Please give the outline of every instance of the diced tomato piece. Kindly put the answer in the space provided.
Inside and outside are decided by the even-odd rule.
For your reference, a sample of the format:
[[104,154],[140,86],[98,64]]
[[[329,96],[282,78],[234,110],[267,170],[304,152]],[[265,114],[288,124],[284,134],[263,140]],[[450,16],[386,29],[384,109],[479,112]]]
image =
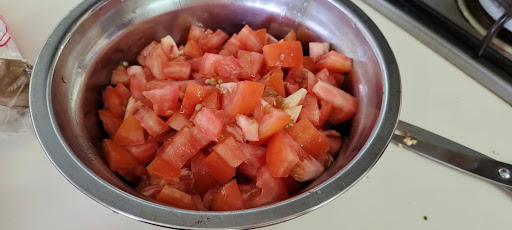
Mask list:
[[244,136],[243,132],[238,126],[229,124],[225,126],[225,131],[229,134],[227,135],[228,137],[230,136],[236,139],[237,141],[241,142],[245,142],[246,140]]
[[217,179],[217,181],[223,184],[227,183],[230,179],[234,177],[236,170],[235,168],[230,166],[218,153],[214,152],[213,152],[209,155],[207,156],[203,162],[203,165],[207,168],[211,175]]
[[129,86],[130,84],[130,78],[125,67],[121,66],[119,66],[112,72],[111,83],[109,83],[115,85],[120,84],[124,84],[125,86]]
[[200,131],[198,127],[192,127],[191,130],[193,135],[195,139],[193,141],[194,145],[198,148],[200,149],[203,148],[208,145],[211,141],[208,137],[207,137]]
[[298,181],[303,182],[310,181],[315,179],[321,175],[325,169],[323,165],[320,163],[313,157],[309,154],[303,151],[299,151],[298,154],[300,160],[297,163],[293,168],[290,175]]
[[265,39],[265,41],[264,45],[277,43],[278,41],[277,39],[268,33],[267,33]]
[[195,40],[191,40],[186,43],[186,44],[183,51],[183,54],[188,56],[192,58],[196,58],[201,57],[204,53],[199,46]]
[[318,105],[318,101],[316,97],[310,95],[306,95],[304,100],[302,104],[303,106],[299,116],[299,121],[305,119],[309,120],[314,126],[319,126],[321,113]]
[[243,209],[243,204],[241,195],[236,179],[233,179],[228,183],[224,185],[217,191],[213,197],[211,205],[211,209],[214,211],[226,211],[239,210]]
[[197,210],[197,207],[191,195],[188,194],[179,190],[166,185],[162,190],[158,196],[156,197],[156,201],[157,200],[175,207],[185,209],[193,210]]
[[264,85],[260,83],[251,81],[243,81],[237,83],[232,95],[231,101],[227,101],[226,99],[222,99],[229,104],[223,104],[223,108],[227,114],[228,118],[234,118],[237,114],[250,115],[254,112],[255,108],[258,106],[260,98],[261,98],[264,90]]
[[107,86],[103,93],[103,100],[106,108],[110,110],[114,115],[119,116],[123,116],[124,114],[123,108],[126,104],[125,105],[125,101],[117,92],[112,86]]
[[255,120],[251,119],[244,115],[237,115],[236,119],[237,123],[237,124],[241,129],[243,132],[245,139],[249,141],[258,141],[259,139],[259,131],[258,133],[259,123]]
[[235,57],[231,56],[220,56],[223,58],[218,59],[215,64],[215,71],[218,75],[223,76],[236,76],[240,73],[241,67],[238,60]]
[[290,30],[290,32],[286,35],[285,36],[283,39],[285,41],[297,41],[296,36],[296,34],[294,30]]
[[262,44],[265,44],[267,33],[267,32],[266,28],[262,28],[264,29],[261,29],[254,31],[257,37],[258,37]]
[[112,140],[104,139],[103,142],[103,152],[111,170],[118,173],[122,176],[127,180],[134,182],[138,180],[146,174],[146,169],[141,165],[139,163],[136,158],[127,151],[127,150],[111,141]]
[[180,55],[179,52],[178,48],[175,41],[174,40],[170,35],[168,35],[161,39],[161,45],[162,49],[167,57],[170,59],[172,59],[176,58]]
[[161,144],[163,141],[168,139],[173,136],[177,132],[174,130],[170,129],[156,136],[154,136],[148,135],[146,143],[154,143]]
[[252,206],[253,207],[269,204],[283,200],[288,197],[288,191],[285,183],[282,178],[277,178],[272,176],[269,169],[265,166],[258,171],[257,175],[256,184],[261,190],[261,194],[253,199]]
[[351,95],[340,89],[326,83],[320,80],[313,88],[313,92],[322,100],[333,105],[333,111],[329,119],[333,124],[337,124],[345,121],[351,118],[357,111],[357,99]]
[[292,169],[299,160],[298,154],[300,147],[292,138],[289,134],[283,131],[281,131],[274,135],[267,145],[266,160],[267,166],[271,174],[275,177],[288,177]]
[[198,44],[201,49],[205,51],[210,51],[214,50],[218,48],[227,40],[229,36],[224,32],[219,29],[214,32],[210,31],[212,30],[207,30],[197,41]]
[[176,62],[172,61],[174,62],[167,62],[163,63],[162,70],[163,78],[166,79],[171,79],[181,81],[190,79],[191,73],[191,64],[187,62]]
[[277,43],[263,46],[263,52],[267,66],[274,67],[301,67],[303,62],[303,54],[302,47],[300,41],[286,41]]
[[197,104],[201,103],[201,102],[211,91],[211,90],[205,87],[201,86],[194,82],[189,82],[187,85],[184,97],[180,111],[181,111],[185,114],[188,115],[192,114],[195,110]]
[[283,180],[286,185],[286,186],[288,189],[289,195],[292,196],[300,191],[305,188],[305,185],[302,184],[296,180],[291,175]]
[[143,144],[145,141],[144,130],[141,125],[139,121],[134,117],[132,116],[128,116],[123,122],[119,128],[114,138],[114,142],[117,144],[122,145],[136,145]]
[[148,82],[156,79],[150,69],[144,66],[143,69],[143,70],[145,74],[145,78],[146,82]]
[[319,119],[319,123],[317,127],[323,127],[331,115],[333,108],[331,104],[321,101],[320,115]]
[[257,34],[247,25],[245,25],[242,30],[238,33],[238,41],[239,39],[241,45],[241,49],[249,51],[259,52],[262,50],[263,44]]
[[146,107],[141,107],[138,112],[134,115],[140,123],[140,124],[150,135],[155,136],[156,136],[168,130],[169,126],[163,121],[150,109]]
[[317,61],[316,66],[319,70],[325,68],[331,71],[339,73],[346,73],[352,71],[353,66],[352,68],[353,63],[352,58],[350,58],[346,56],[335,51],[330,51],[330,52],[319,57]]
[[328,70],[324,68],[325,69],[320,70],[316,75],[316,77],[317,79],[329,84],[334,85],[332,86],[338,87],[338,85],[336,79],[335,80],[334,75],[331,75]]
[[256,175],[259,169],[265,164],[266,160],[266,148],[260,146],[243,143],[237,142],[238,146],[243,153],[246,157],[246,159],[243,163],[238,166],[238,169],[244,174],[252,179],[256,179]]
[[192,40],[196,40],[200,38],[205,32],[205,29],[202,28],[194,25],[193,24],[190,28],[187,40],[189,41]]
[[239,187],[242,199],[243,204],[246,209],[255,207],[254,200],[261,195],[261,188],[257,187],[255,183],[251,183],[247,184],[239,184]]
[[238,39],[238,38],[237,34],[233,34],[231,37],[224,45],[222,49],[219,53],[220,55],[227,56],[233,55],[233,56],[237,57],[238,53],[238,52],[240,49],[240,42]]
[[198,194],[192,194],[192,198],[198,210],[203,211],[208,211],[204,205],[204,204],[201,198]]
[[164,88],[170,85],[177,85],[176,81],[174,80],[169,79],[167,80],[162,80],[157,79],[147,82],[146,87],[146,91],[156,89]]
[[146,143],[138,145],[126,145],[125,147],[137,160],[140,164],[144,166],[149,164],[154,158],[156,156],[156,152],[159,146],[158,143],[152,142],[146,142]]
[[127,104],[125,113],[124,118],[126,118],[131,115],[134,115],[140,108],[144,106],[144,104],[136,99],[132,97],[130,97]]
[[337,154],[341,147],[342,143],[342,141],[340,133],[334,130],[320,130],[321,133],[326,139],[329,144],[330,147],[328,152],[331,156],[335,156]]
[[163,69],[164,63],[168,62],[169,60],[162,48],[160,44],[146,57],[145,62],[146,66],[150,69],[155,78],[160,79],[165,79],[165,78],[162,71]]
[[198,72],[199,72],[200,68],[200,65],[202,61],[202,56],[197,58],[196,58],[186,61],[191,64],[191,70],[193,73]]
[[[125,84],[118,84],[114,89],[121,98],[121,99],[126,100],[130,98],[131,94],[129,90],[123,85]],[[123,104],[126,105],[126,101],[123,101]]]
[[152,177],[158,178],[165,182],[167,184],[177,184],[179,181],[181,173],[181,170],[171,165],[165,160],[159,157],[155,157],[147,167],[148,174]]
[[278,96],[285,97],[286,97],[284,83],[284,79],[283,81],[284,76],[283,71],[280,69],[282,68],[277,68],[272,71],[271,72],[268,80],[267,87],[268,87],[276,91]]
[[212,110],[220,110],[222,105],[222,95],[221,95],[219,90],[213,90],[211,93],[202,100],[202,103],[204,107]]
[[287,82],[286,81],[285,87],[287,94],[290,95],[298,91],[301,87],[297,84],[291,84]]
[[194,134],[189,126],[185,126],[177,132],[172,138],[165,141],[158,151],[157,156],[159,156],[166,160],[167,162],[176,168],[182,168],[188,160],[194,156],[202,147],[197,145]]
[[188,124],[189,120],[189,118],[185,115],[181,113],[173,113],[173,114],[169,120],[167,122],[168,125],[175,130],[179,130],[184,126]]
[[214,111],[207,108],[201,108],[198,113],[194,116],[193,121],[196,126],[209,140],[215,140],[220,134],[223,128],[224,124],[224,112],[220,110],[221,111]]
[[282,110],[278,109],[272,108],[269,113],[265,115],[262,119],[260,123],[259,130],[259,135],[260,141],[263,140],[270,138],[273,135],[286,127],[290,122],[291,116]]
[[304,56],[303,59],[303,68],[307,69],[312,72],[316,72],[317,70],[315,65],[316,65],[315,61],[309,56]]
[[169,85],[159,89],[155,89],[148,91],[144,91],[142,94],[152,102],[154,111],[157,115],[166,116],[170,116],[176,108],[178,103],[179,91],[179,87],[176,85]]
[[328,53],[330,49],[330,44],[326,42],[310,42],[309,45],[309,56],[315,61],[321,56]]
[[291,84],[296,84],[301,88],[306,88],[307,86],[308,74],[309,76],[310,71],[304,68],[291,68],[287,75],[286,76],[285,81]]
[[148,100],[141,94],[146,90],[146,83],[147,85],[146,76],[143,69],[141,66],[130,66],[127,70],[128,73],[130,77],[130,91],[133,97],[136,99],[144,103]]
[[187,164],[187,167],[185,167],[181,168],[181,171],[178,184],[170,185],[168,186],[177,189],[181,191],[189,194],[192,193],[193,183],[194,185],[194,180],[192,172],[188,166]]
[[246,161],[246,157],[244,154],[240,149],[237,144],[237,143],[233,137],[228,137],[219,143],[213,148],[215,152],[225,160],[230,166],[235,168],[241,164],[245,159]]
[[331,78],[334,78],[336,82],[336,87],[341,87],[343,83],[346,76],[342,74],[333,72],[329,72],[329,75],[333,77]]
[[144,66],[146,65],[145,62],[146,57],[156,49],[159,45],[159,43],[155,41],[153,41],[145,47],[140,53],[137,58],[138,63]]
[[155,199],[162,190],[164,186],[162,185],[149,185],[145,187],[138,190],[142,194],[148,197]]
[[324,154],[325,155],[329,149],[329,145],[327,141],[308,119],[301,120],[293,126],[286,129],[286,130],[290,135],[306,152],[310,154],[316,159],[320,161],[324,158]]
[[203,202],[204,206],[208,209],[211,209],[211,205],[213,198],[213,197],[217,191],[220,187],[220,185],[216,185],[203,195]]
[[216,54],[209,53],[205,53],[202,58],[201,61],[201,63],[199,69],[199,73],[210,75],[216,73],[216,64],[218,60],[222,59],[223,56]]
[[207,168],[203,164],[204,159],[206,158],[203,152],[199,151],[195,156],[191,158],[191,168],[193,175],[194,179],[194,183],[193,187],[194,191],[198,192],[199,194],[204,195],[209,190],[213,187],[218,184],[217,180],[210,174]]
[[101,109],[103,110],[98,110],[99,117],[102,122],[103,126],[109,137],[109,138],[113,139],[115,136],[119,128],[123,122],[123,118],[112,113],[110,110],[106,109]]
[[263,65],[264,57],[261,53],[245,51],[246,50],[239,50],[238,53],[238,61],[241,67],[240,74],[239,78],[248,79],[250,80],[253,79],[259,74],[261,69]]

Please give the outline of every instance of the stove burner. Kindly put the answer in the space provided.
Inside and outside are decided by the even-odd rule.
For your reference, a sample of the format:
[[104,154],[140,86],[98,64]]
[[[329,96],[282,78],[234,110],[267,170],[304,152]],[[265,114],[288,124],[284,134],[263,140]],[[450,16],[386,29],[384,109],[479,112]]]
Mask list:
[[[477,32],[484,36],[485,36],[496,21],[492,18],[482,6],[478,0],[457,0],[459,8],[464,16]],[[512,32],[511,32],[503,28],[492,41],[493,44],[508,53],[512,53]]]

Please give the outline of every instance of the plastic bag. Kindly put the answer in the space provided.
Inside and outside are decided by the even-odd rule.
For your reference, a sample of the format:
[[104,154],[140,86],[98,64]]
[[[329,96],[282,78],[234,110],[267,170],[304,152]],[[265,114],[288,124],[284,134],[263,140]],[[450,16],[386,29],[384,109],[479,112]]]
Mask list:
[[30,75],[33,67],[21,55],[8,31],[8,27],[3,17],[0,14],[0,132],[15,133],[27,131],[31,126],[30,115],[28,107],[28,96]]

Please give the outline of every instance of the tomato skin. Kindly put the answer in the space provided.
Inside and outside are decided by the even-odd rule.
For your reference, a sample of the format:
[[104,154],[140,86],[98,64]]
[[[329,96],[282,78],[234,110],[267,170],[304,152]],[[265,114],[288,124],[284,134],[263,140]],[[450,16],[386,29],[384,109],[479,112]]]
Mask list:
[[214,152],[213,152],[209,155],[203,161],[203,165],[207,168],[209,172],[215,179],[222,184],[226,184],[229,180],[235,176],[236,170],[235,168],[230,166],[218,153]]
[[320,120],[321,112],[318,106],[318,101],[316,97],[307,94],[302,104],[303,106],[301,111],[299,115],[299,121],[305,119],[309,120],[314,126],[319,126],[320,124]]
[[166,185],[159,194],[156,198],[156,200],[157,200],[175,207],[185,209],[193,210],[197,210],[198,209],[191,195],[188,194],[179,190]]
[[303,63],[303,53],[301,43],[298,41],[286,41],[277,43],[263,46],[263,52],[265,59],[266,65],[272,67],[301,67]]
[[265,44],[267,32],[266,28],[262,28],[264,29],[261,29],[254,31],[257,37],[258,37],[262,44]]
[[294,126],[286,128],[286,130],[295,141],[308,153],[321,162],[321,161],[329,149],[329,145],[327,141],[308,119],[304,119],[297,122]]
[[335,51],[330,51],[330,52],[319,57],[317,61],[316,66],[319,70],[325,68],[331,71],[338,73],[346,73],[352,71],[353,65],[353,60],[350,58],[346,56]]
[[107,109],[100,109],[102,110],[98,110],[99,117],[102,122],[103,126],[109,137],[109,138],[113,139],[119,128],[123,122],[123,117],[119,116],[117,116]]
[[115,89],[115,88],[111,86],[107,86],[103,93],[103,100],[106,108],[110,111],[115,115],[118,116],[124,116],[123,105],[126,105],[123,98],[119,94]]
[[269,113],[264,116],[263,117],[260,123],[259,129],[259,133],[260,141],[263,141],[269,138],[276,133],[283,129],[289,124],[291,117],[291,116],[282,110],[278,109],[272,108]]
[[136,145],[143,144],[145,141],[144,130],[139,121],[133,116],[128,116],[123,122],[119,128],[114,138],[114,142],[117,144],[122,145]]
[[190,79],[191,73],[191,64],[187,62],[166,62],[162,64],[162,71],[163,79],[171,79],[181,81]]
[[265,85],[257,82],[249,81],[244,81],[236,83],[235,89],[233,91],[231,100],[222,99],[229,104],[223,105],[223,109],[224,109],[228,118],[234,118],[238,114],[248,115],[252,115],[255,109],[258,105],[263,93]]
[[154,158],[156,156],[156,152],[159,146],[158,143],[152,142],[146,142],[146,143],[138,145],[126,145],[125,148],[126,149],[134,156],[141,165],[145,166],[149,164]]
[[288,196],[288,191],[286,185],[283,180],[283,178],[279,178],[273,177],[268,168],[265,166],[259,170],[257,174],[256,185],[257,187],[261,188],[261,193],[253,199],[250,206],[252,207],[256,207],[280,201],[286,199]]
[[294,141],[290,135],[283,131],[280,131],[274,135],[267,145],[266,160],[267,166],[272,176],[277,177],[288,177],[292,169],[299,160],[297,149],[300,149],[300,146]]
[[209,190],[218,184],[217,180],[211,175],[206,167],[203,162],[206,157],[202,151],[199,151],[195,156],[191,158],[191,168],[193,175],[194,180],[193,189],[196,192],[203,195]]
[[201,86],[194,82],[189,82],[187,85],[185,93],[180,111],[187,115],[191,115],[195,110],[197,104],[199,104],[210,92],[211,94],[211,90],[205,87]]
[[153,160],[147,167],[148,174],[152,177],[158,178],[165,182],[167,184],[176,184],[178,183],[180,179],[181,171],[179,168],[176,168],[171,165],[165,160],[159,157],[155,157]]
[[239,39],[241,45],[241,49],[249,51],[259,52],[262,50],[263,44],[257,34],[247,25],[246,24],[238,34],[238,41]]
[[241,195],[236,179],[233,179],[228,183],[224,185],[214,194],[211,205],[211,209],[214,211],[226,211],[239,210],[243,209],[243,204]]
[[220,134],[224,125],[224,111],[220,110],[221,111],[214,111],[207,108],[201,108],[198,113],[194,116],[193,121],[196,126],[209,140],[215,140]]
[[284,36],[286,37],[283,38],[284,41],[297,41],[296,36],[296,34],[294,30],[290,30],[288,34]]
[[156,136],[168,130],[169,126],[156,115],[153,110],[152,110],[147,107],[141,107],[134,116],[139,121],[141,126],[152,136]]
[[183,50],[183,54],[190,57],[191,58],[196,58],[201,57],[204,53],[199,46],[195,40],[189,40],[186,44]]
[[357,111],[357,99],[351,95],[340,89],[326,83],[320,80],[313,88],[313,92],[322,100],[333,105],[333,110],[329,119],[333,124],[337,124],[345,121],[351,118]]
[[137,181],[146,174],[146,169],[140,165],[136,158],[127,151],[127,150],[111,141],[112,140],[105,139],[103,142],[103,150],[106,159],[109,165],[109,167],[112,171],[117,172],[127,180],[134,182]]
[[243,162],[247,159],[243,152],[240,149],[237,144],[237,143],[233,137],[230,137],[226,138],[220,142],[213,148],[216,153],[224,159],[230,166],[235,168],[237,167]]
[[319,119],[319,123],[317,127],[323,127],[328,120],[331,115],[333,108],[331,104],[321,101],[320,115]]

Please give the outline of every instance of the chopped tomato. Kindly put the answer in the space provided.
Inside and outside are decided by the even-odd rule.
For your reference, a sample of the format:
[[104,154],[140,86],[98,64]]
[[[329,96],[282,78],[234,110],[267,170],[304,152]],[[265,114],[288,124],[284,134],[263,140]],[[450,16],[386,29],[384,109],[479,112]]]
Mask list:
[[303,62],[303,55],[301,43],[298,41],[286,41],[277,43],[263,46],[263,52],[267,66],[274,67],[301,67]]
[[321,113],[318,105],[318,101],[316,97],[310,95],[306,95],[302,104],[303,106],[299,116],[299,121],[305,119],[309,120],[314,126],[319,126]]
[[192,130],[187,126],[185,126],[177,132],[173,137],[165,141],[159,150],[157,156],[159,156],[166,160],[167,162],[176,168],[182,168],[188,160],[196,154],[200,149],[202,147],[197,145]]
[[166,185],[159,194],[156,198],[156,200],[157,200],[175,207],[185,209],[196,210],[198,209],[191,195],[190,195],[179,190]]
[[287,82],[285,84],[286,93],[289,95],[290,95],[296,92],[300,89],[300,86],[297,84],[291,84]]
[[202,105],[206,108],[213,110],[220,110],[222,105],[222,95],[221,95],[219,90],[213,90],[211,93],[202,100]]
[[310,42],[309,45],[309,56],[315,61],[321,56],[328,53],[330,49],[330,47],[329,43],[325,42]]
[[176,81],[170,79],[164,80],[154,79],[156,80],[152,80],[148,82],[147,81],[146,87],[146,91],[152,90],[154,89],[158,89],[166,87],[170,85],[178,85]]
[[183,50],[183,54],[188,56],[191,58],[196,58],[201,57],[204,53],[199,46],[195,40],[189,40],[185,46]]
[[328,152],[331,156],[335,156],[337,154],[341,147],[342,143],[341,134],[334,130],[322,130],[321,133],[326,139],[329,144],[330,147]]
[[223,56],[219,59],[216,61],[215,65],[216,73],[221,76],[236,76],[240,73],[241,67],[238,60],[234,57],[232,55],[228,56]]
[[320,115],[319,120],[319,125],[318,123],[317,127],[323,127],[329,118],[332,112],[333,107],[332,106],[331,104],[321,101]]
[[262,44],[265,44],[267,33],[267,32],[266,28],[262,28],[264,29],[261,29],[254,31],[257,37],[258,37]]
[[268,88],[269,88],[276,91],[278,96],[285,97],[285,88],[283,79],[284,77],[283,70],[282,72],[281,68],[277,68],[275,69],[269,73],[270,75],[267,84],[266,84]]
[[169,60],[162,48],[160,44],[146,57],[145,61],[146,67],[150,69],[155,78],[160,79],[165,79],[165,75],[164,77],[162,70],[163,70],[164,63],[168,62]]
[[352,67],[353,63],[352,59],[346,56],[335,51],[330,51],[330,52],[319,57],[317,61],[316,66],[317,68],[321,69],[325,68],[331,71],[339,73],[344,73],[352,71]]
[[139,163],[136,158],[132,155],[124,148],[107,139],[103,140],[103,152],[111,170],[118,173],[127,180],[134,182],[138,180],[146,174],[146,169],[141,165]]
[[237,142],[239,149],[245,154],[246,158],[244,162],[238,166],[238,169],[244,174],[252,179],[256,179],[256,175],[258,171],[266,162],[266,148],[260,146],[243,143]]
[[178,47],[176,43],[173,38],[169,35],[168,35],[161,39],[161,45],[162,49],[167,57],[167,58],[172,59],[177,58],[180,54]]
[[155,157],[153,160],[147,167],[148,174],[152,177],[158,178],[165,182],[167,184],[177,184],[179,181],[181,173],[181,170],[171,165],[165,160],[159,157]]
[[215,140],[220,134],[224,125],[224,113],[222,110],[214,111],[207,108],[203,108],[194,116],[193,121],[194,123],[205,136],[210,140]]
[[148,55],[157,47],[158,47],[159,43],[155,41],[153,41],[143,49],[140,53],[137,58],[138,63],[144,66],[146,65],[145,60]]
[[259,196],[255,197],[253,200],[253,207],[259,206],[276,202],[286,199],[288,195],[287,187],[282,178],[277,178],[272,176],[269,169],[265,166],[258,171],[257,176],[256,183],[257,187],[261,188],[261,192]]
[[194,72],[194,73],[199,71],[201,62],[202,62],[202,57],[197,57],[199,58],[196,58],[186,61],[191,64],[191,71]]
[[203,165],[207,168],[210,173],[216,180],[222,184],[223,184],[227,183],[230,179],[234,177],[236,170],[235,168],[230,166],[218,153],[214,152],[213,152],[209,155],[203,161]]
[[182,80],[186,80],[190,79],[191,73],[191,64],[187,62],[166,62],[162,64],[162,74],[164,79]]
[[147,85],[146,76],[143,69],[141,66],[130,66],[127,70],[128,73],[130,77],[130,91],[133,97],[136,99],[144,103],[148,100],[141,94],[146,90],[146,83]]
[[168,125],[175,130],[179,131],[181,128],[189,123],[189,119],[185,114],[179,113],[175,112],[177,113],[173,113],[173,114],[167,122]]
[[143,144],[145,141],[144,130],[141,125],[139,121],[134,117],[132,116],[128,116],[123,122],[119,128],[114,138],[114,142],[117,144],[122,145],[134,145]]
[[213,197],[217,191],[220,187],[219,185],[216,185],[206,192],[203,196],[203,203],[204,205],[207,209],[211,209],[211,205],[213,198]]
[[315,179],[321,175],[325,169],[323,165],[323,160],[321,165],[319,161],[309,154],[303,151],[298,151],[298,156],[300,160],[297,162],[291,171],[290,175],[298,181],[303,182],[310,181]]
[[291,84],[296,84],[300,87],[298,88],[303,88],[307,87],[308,75],[310,75],[310,73],[314,76],[310,71],[304,68],[300,68],[296,67],[298,68],[291,68],[287,75],[286,76],[285,81]]
[[103,126],[109,137],[109,138],[113,139],[115,136],[119,128],[123,122],[123,118],[112,113],[110,110],[106,109],[101,109],[103,110],[98,110],[99,117],[102,122]]
[[205,29],[202,28],[194,25],[192,25],[189,31],[188,37],[187,39],[188,41],[192,40],[196,40],[198,39],[204,34],[205,30]]
[[271,35],[267,33],[265,38],[265,42],[264,45],[277,43],[279,41],[276,38]]
[[168,85],[166,87],[143,92],[143,95],[153,103],[153,109],[157,115],[166,116],[170,116],[176,108],[178,103],[179,91],[179,87],[176,85]]
[[180,111],[181,111],[185,114],[188,115],[192,114],[195,110],[197,105],[201,103],[201,102],[211,91],[211,90],[205,87],[201,86],[196,83],[192,82],[189,82],[187,86]]
[[157,116],[154,111],[146,107],[141,107],[138,111],[134,116],[139,121],[141,126],[152,136],[156,136],[168,130],[169,126]]
[[146,142],[146,143],[138,145],[126,145],[125,147],[137,160],[140,164],[144,166],[149,164],[153,159],[156,155],[156,152],[159,146],[158,143],[152,142]]
[[130,84],[130,78],[125,67],[121,66],[118,66],[112,73],[112,75],[110,84],[115,85],[120,84],[124,84],[125,86],[129,86]]
[[289,195],[291,196],[297,193],[306,187],[304,185],[296,180],[291,176],[288,177],[283,179],[288,189]]
[[228,40],[219,53],[220,55],[227,56],[233,55],[233,56],[237,57],[238,53],[238,52],[240,49],[240,42],[239,42],[237,34],[233,34],[231,38],[229,39]]
[[286,129],[286,130],[290,135],[306,152],[310,154],[315,158],[320,161],[322,159],[329,149],[329,145],[327,141],[308,119],[301,120],[293,126]]
[[232,167],[235,168],[240,165],[243,161],[247,159],[243,152],[240,149],[237,144],[237,143],[233,137],[229,137],[220,142],[213,148],[216,153],[221,157],[222,157],[225,162]]
[[202,58],[201,61],[199,68],[199,73],[210,75],[218,73],[216,71],[217,61],[221,59],[222,59],[223,56],[216,54],[209,53],[205,53]]
[[123,103],[125,106],[127,102],[126,100],[130,98],[131,95],[129,89],[125,88],[127,87],[123,85],[125,84],[118,84],[114,89],[115,92],[120,96],[123,101]]
[[239,78],[246,79],[254,79],[259,73],[262,67],[264,59],[263,55],[261,53],[245,51],[246,50],[239,50],[238,53],[238,61],[241,67]]
[[103,100],[106,108],[111,111],[114,115],[119,116],[123,116],[124,114],[123,108],[126,104],[125,103],[125,98],[124,100],[115,89],[111,86],[107,86],[103,93]]
[[179,182],[176,184],[168,185],[168,186],[179,190],[188,194],[192,193],[192,190],[194,182],[193,180],[194,180],[192,172],[188,166],[187,164],[187,167],[185,167],[181,168],[181,174],[180,172]]
[[249,51],[259,52],[262,50],[263,44],[257,34],[247,25],[245,25],[242,30],[238,33],[238,41],[239,39],[241,45],[241,49]]
[[250,115],[252,114],[259,103],[259,101],[262,96],[265,86],[261,83],[249,81],[244,81],[236,83],[236,87],[233,91],[232,97],[230,101],[225,99],[224,98],[224,102],[229,103],[223,105],[223,109],[224,109],[229,118],[234,118],[237,114]]
[[296,34],[294,30],[290,30],[290,32],[286,35],[285,36],[283,39],[285,41],[297,41],[296,36]]
[[283,131],[281,131],[274,135],[267,145],[266,160],[267,166],[271,174],[275,177],[288,177],[292,169],[299,160],[298,154],[298,150],[301,147],[294,141],[290,135]]
[[310,56],[304,56],[303,61],[303,66],[306,70],[307,69],[312,72],[316,72],[317,70],[315,66],[316,63],[315,62]]
[[228,134],[223,138],[231,137],[235,138],[237,141],[241,142],[245,142],[246,140],[244,136],[243,132],[238,126],[230,124],[228,124],[225,126],[225,130]]
[[239,187],[241,195],[244,208],[249,209],[247,208],[252,208],[257,206],[253,200],[261,195],[261,188],[257,187],[255,183],[250,183],[248,184],[239,184]]
[[328,70],[324,68],[325,69],[320,70],[316,75],[316,77],[317,79],[325,82],[326,83],[330,84],[334,86],[339,87],[339,86],[333,74],[330,74]]
[[214,195],[212,200],[211,207],[213,211],[227,211],[238,210],[243,209],[243,204],[241,195],[236,179],[229,182],[221,187]]
[[357,109],[357,99],[344,91],[340,89],[321,81],[320,81],[313,87],[313,92],[322,100],[333,105],[333,111],[329,119],[331,123],[336,124],[340,123],[349,119],[356,113]]
[[259,124],[256,120],[251,119],[244,115],[243,115],[238,114],[236,118],[237,124],[241,129],[243,133],[246,140],[251,141],[257,141],[259,140],[259,136],[258,132]]
[[260,99],[260,101],[256,107],[253,115],[256,120],[256,121],[261,122],[261,120],[263,117],[265,115],[269,113],[271,108],[273,108],[268,102],[263,99]]
[[265,140],[269,138],[273,135],[281,130],[287,126],[290,122],[291,116],[282,110],[278,109],[272,108],[269,113],[264,116],[263,117],[260,123],[259,130],[259,135],[260,141]]
[[219,29],[214,32],[210,31],[212,30],[207,30],[197,41],[198,44],[201,49],[205,51],[210,51],[214,50],[218,48],[227,40],[229,36],[224,32]]
[[143,70],[145,74],[145,78],[146,82],[151,81],[156,79],[152,73],[150,69],[144,66],[143,69]]
[[191,158],[191,169],[193,174],[194,180],[193,189],[200,194],[203,195],[207,192],[213,187],[218,184],[217,180],[211,175],[206,167],[203,163],[204,159],[206,158],[203,152],[199,151],[195,156]]
[[203,211],[208,211],[204,205],[204,204],[201,198],[198,194],[193,194],[192,197],[193,200],[198,209],[198,210]]

